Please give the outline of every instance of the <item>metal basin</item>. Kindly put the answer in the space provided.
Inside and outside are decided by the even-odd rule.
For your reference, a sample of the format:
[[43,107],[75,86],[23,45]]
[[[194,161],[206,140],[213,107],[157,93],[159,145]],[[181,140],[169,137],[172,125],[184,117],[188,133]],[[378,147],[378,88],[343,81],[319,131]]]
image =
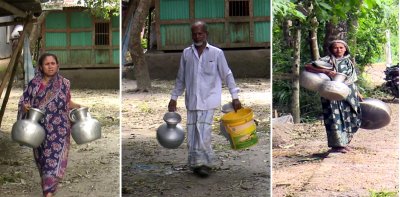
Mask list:
[[314,73],[306,71],[302,71],[301,75],[300,76],[300,85],[305,88],[312,91],[318,91],[321,85],[326,81],[330,81],[330,78],[326,75],[322,73]]
[[385,103],[377,99],[370,98],[366,98],[363,102],[360,102],[361,112],[362,117],[361,119],[362,121],[361,128],[366,129],[371,129],[369,130],[377,129],[381,128],[389,124],[391,120],[391,111],[389,106]]
[[333,67],[334,66],[329,63],[323,61],[317,60],[313,62],[313,65],[317,66],[316,67],[328,69],[332,69]]
[[350,89],[346,84],[336,81],[326,81],[320,86],[319,91],[320,95],[325,98],[329,100],[344,100],[350,93]]

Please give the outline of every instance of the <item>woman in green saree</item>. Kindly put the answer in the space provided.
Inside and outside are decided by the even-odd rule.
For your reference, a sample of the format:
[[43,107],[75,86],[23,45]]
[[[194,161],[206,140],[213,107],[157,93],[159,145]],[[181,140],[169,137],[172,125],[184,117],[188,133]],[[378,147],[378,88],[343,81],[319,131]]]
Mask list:
[[354,135],[361,125],[360,114],[361,113],[360,108],[359,100],[362,100],[362,96],[359,93],[356,85],[357,77],[354,65],[350,58],[350,52],[347,43],[341,40],[335,40],[330,43],[329,49],[330,55],[321,58],[320,61],[323,61],[332,65],[332,68],[322,68],[314,66],[314,64],[307,64],[304,68],[308,71],[316,73],[323,73],[332,78],[338,73],[346,74],[346,79],[344,82],[351,90],[350,94],[343,100],[338,101],[330,100],[321,97],[321,100],[323,112],[324,122],[327,134],[328,146],[331,147],[331,152],[347,153],[352,150],[348,146]]

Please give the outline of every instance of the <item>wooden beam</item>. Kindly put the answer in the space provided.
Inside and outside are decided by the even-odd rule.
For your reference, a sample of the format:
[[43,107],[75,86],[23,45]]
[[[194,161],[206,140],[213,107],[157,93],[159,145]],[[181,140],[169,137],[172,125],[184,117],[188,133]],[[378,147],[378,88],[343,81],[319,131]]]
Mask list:
[[16,48],[12,55],[7,71],[8,71],[3,78],[0,88],[0,98],[2,94],[2,92],[8,80],[8,86],[0,111],[0,127],[5,112],[6,104],[7,104],[10,93],[12,87],[13,79],[15,75],[19,58],[21,54],[22,48],[24,42],[24,38],[26,34],[30,34],[33,25],[31,20],[32,16],[33,15],[29,15],[25,18],[24,29],[19,40]]
[[11,12],[9,13],[13,13],[15,16],[26,17],[27,15],[27,13],[21,10],[6,2],[2,0],[0,0],[0,7],[5,10]]

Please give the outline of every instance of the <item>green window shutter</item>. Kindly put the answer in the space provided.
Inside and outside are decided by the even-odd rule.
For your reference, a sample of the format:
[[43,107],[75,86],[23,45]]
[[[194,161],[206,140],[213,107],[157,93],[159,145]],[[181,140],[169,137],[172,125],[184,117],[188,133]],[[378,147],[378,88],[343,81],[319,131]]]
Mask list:
[[119,40],[120,36],[119,35],[119,31],[113,31],[112,34],[112,45],[114,46],[118,45],[119,47]]
[[253,0],[253,10],[254,16],[258,17],[261,16],[270,16],[270,0]]
[[119,16],[112,16],[111,19],[112,28],[119,28]]
[[67,43],[67,40],[66,33],[51,32],[47,32],[45,35],[45,39],[46,47],[66,47]]
[[270,40],[270,22],[255,22],[254,24],[255,28],[254,35],[255,42],[269,42]]
[[249,23],[245,22],[238,22],[236,23],[230,23],[229,26],[229,30],[231,43],[249,43],[250,40]]
[[89,14],[88,12],[74,12],[70,13],[71,20],[70,21],[70,26],[72,29],[83,28],[91,28],[92,26],[92,18]]
[[70,34],[71,46],[92,46],[92,32],[71,32]]
[[92,63],[91,50],[85,50],[80,49],[76,50],[70,50],[71,57],[70,58],[70,64],[74,65],[90,65]]
[[120,58],[119,49],[115,49],[117,50],[113,50],[113,64],[118,64],[119,66],[119,58],[120,60],[119,56]]
[[160,0],[160,19],[163,20],[185,19],[188,19],[189,17],[189,1],[187,0]]
[[225,8],[225,4],[224,0],[196,0],[195,3],[195,18],[223,18],[224,16]]
[[[46,19],[45,24],[46,29],[66,29],[67,25],[66,24],[66,13],[56,12],[50,12],[47,17],[46,15],[47,21]],[[51,19],[52,20],[47,20],[49,19]]]
[[98,64],[108,64],[110,63],[109,50],[96,50],[95,53],[95,63]]
[[187,45],[191,43],[191,34],[190,25],[188,24],[174,24],[172,25],[161,25],[160,27],[162,47],[168,46],[179,45]]

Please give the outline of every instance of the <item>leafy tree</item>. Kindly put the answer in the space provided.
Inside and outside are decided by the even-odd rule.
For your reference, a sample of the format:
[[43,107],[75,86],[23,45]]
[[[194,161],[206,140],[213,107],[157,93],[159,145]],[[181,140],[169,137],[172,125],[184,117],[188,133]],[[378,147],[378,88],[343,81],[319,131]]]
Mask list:
[[120,1],[121,0],[84,0],[87,5],[87,6],[92,14],[93,15],[99,18],[106,19],[104,20],[108,20],[110,19],[112,15],[117,16],[119,15]]

